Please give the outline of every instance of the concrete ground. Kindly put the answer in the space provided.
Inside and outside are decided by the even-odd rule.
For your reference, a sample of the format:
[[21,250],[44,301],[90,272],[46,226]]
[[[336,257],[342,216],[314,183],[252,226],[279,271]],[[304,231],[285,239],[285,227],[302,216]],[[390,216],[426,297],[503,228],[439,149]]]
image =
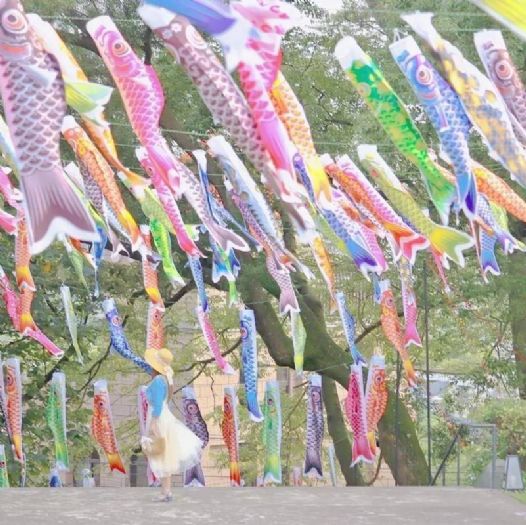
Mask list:
[[440,525],[481,524],[504,525],[526,524],[526,506],[504,492],[479,489],[435,488],[244,488],[176,489],[173,503],[157,503],[152,501],[158,490],[142,488],[104,489],[8,489],[0,491],[0,523],[12,525],[59,525],[77,523],[108,525],[142,525],[257,524],[276,525],[281,524],[316,525],[343,524],[362,525]]

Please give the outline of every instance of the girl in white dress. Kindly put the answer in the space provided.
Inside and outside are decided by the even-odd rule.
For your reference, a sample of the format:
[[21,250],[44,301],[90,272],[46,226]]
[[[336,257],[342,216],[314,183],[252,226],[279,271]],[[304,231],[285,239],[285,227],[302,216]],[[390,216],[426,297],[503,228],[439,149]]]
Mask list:
[[147,349],[144,357],[146,362],[153,368],[152,379],[148,386],[146,391],[148,402],[147,433],[143,440],[154,438],[164,438],[164,444],[162,452],[148,455],[149,464],[152,471],[161,482],[161,496],[158,500],[167,502],[172,499],[171,486],[171,476],[182,472],[194,466],[200,462],[202,443],[200,439],[170,412],[167,403],[173,393],[173,371],[171,365],[173,358],[172,352],[165,348],[160,349]]

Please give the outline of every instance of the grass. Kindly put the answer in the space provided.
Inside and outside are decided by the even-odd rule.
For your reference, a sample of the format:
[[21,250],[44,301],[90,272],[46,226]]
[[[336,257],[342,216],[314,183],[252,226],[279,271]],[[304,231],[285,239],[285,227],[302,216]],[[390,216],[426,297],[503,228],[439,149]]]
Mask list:
[[524,504],[526,504],[526,491],[521,491],[519,492],[514,492],[513,495],[515,498]]

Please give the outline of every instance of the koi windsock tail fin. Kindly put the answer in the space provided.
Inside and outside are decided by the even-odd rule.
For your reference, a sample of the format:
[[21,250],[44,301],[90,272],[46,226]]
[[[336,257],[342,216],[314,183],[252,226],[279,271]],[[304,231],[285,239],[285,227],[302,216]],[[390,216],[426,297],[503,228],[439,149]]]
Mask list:
[[100,240],[94,223],[80,198],[74,192],[61,169],[56,169],[39,173],[30,179],[21,177],[21,185],[24,196],[24,205],[32,254],[38,254],[48,247],[60,233],[87,242],[96,242]]
[[250,419],[255,422],[259,422],[263,421],[263,415],[260,408],[258,401],[256,392],[251,391],[246,393],[246,401]]
[[413,231],[405,226],[392,223],[383,224],[391,234],[401,254],[405,256],[409,260],[411,264],[415,264],[417,252],[426,248],[429,246],[429,241],[421,235],[417,234]]
[[111,471],[116,470],[120,471],[121,473],[126,474],[126,471],[123,463],[119,453],[117,452],[115,453],[108,453],[107,456],[108,461]]
[[432,230],[429,236],[429,239],[432,245],[440,254],[444,254],[461,267],[464,267],[465,262],[464,260],[463,251],[473,246],[473,240],[468,234],[453,229],[449,227],[436,225]]
[[410,359],[407,359],[403,360],[403,367],[405,372],[406,378],[410,387],[416,387],[417,383],[417,377]]
[[28,290],[33,292],[36,291],[36,287],[34,281],[30,272],[29,266],[19,266],[15,268],[17,285],[20,290]]
[[369,444],[370,449],[373,455],[376,456],[377,447],[376,446],[376,439],[375,432],[371,431],[367,433],[367,436]]
[[310,449],[307,449],[305,461],[304,466],[304,476],[311,477],[319,479],[323,479],[323,473],[321,460],[320,456],[317,451]]
[[205,487],[205,481],[204,474],[202,470],[201,464],[200,463],[185,471],[184,476],[184,487]]
[[280,314],[285,315],[290,312],[299,312],[300,308],[298,303],[297,298],[292,287],[281,291],[279,302]]
[[275,454],[270,454],[272,455],[267,456],[264,469],[264,484],[270,483],[281,484],[282,478],[280,459],[279,455]]
[[61,349],[54,343],[37,327],[34,328],[30,327],[25,329],[24,335],[30,337],[41,344],[53,357],[61,358],[64,354],[64,351]]
[[322,204],[326,204],[332,202],[332,195],[331,188],[328,177],[322,164],[318,156],[311,157],[305,161],[307,171],[312,184],[313,189],[316,199]]
[[485,279],[488,272],[494,275],[500,275],[501,273],[495,254],[496,237],[494,235],[490,235],[481,228],[479,233],[480,243],[480,265]]
[[140,247],[144,245],[143,239],[140,233],[139,227],[134,219],[128,210],[124,209],[117,213],[117,218],[119,222],[125,229],[128,233],[132,242],[132,251],[138,251]]
[[367,280],[369,280],[368,272],[375,273],[381,272],[381,266],[370,252],[352,239],[348,238],[345,243],[347,248],[351,255],[357,267]]
[[361,461],[368,463],[372,463],[375,458],[372,452],[370,447],[369,442],[367,435],[364,435],[357,438],[355,437],[353,441],[352,450],[352,460],[351,467],[355,466],[355,465]]
[[97,121],[96,117],[103,109],[110,99],[113,91],[112,87],[107,86],[91,82],[81,81],[66,81],[65,86],[66,100],[68,104],[79,113],[86,116],[92,120]]
[[467,176],[457,178],[458,198],[467,217],[471,220],[475,218],[477,214],[477,192],[476,179],[470,171]]
[[411,324],[406,324],[405,331],[404,346],[407,347],[412,344],[419,347],[422,347],[422,342],[415,322],[409,323]]
[[134,190],[139,192],[143,191],[151,185],[149,180],[139,175],[134,172],[123,166],[120,172],[122,175]]
[[250,248],[246,241],[241,237],[227,228],[221,226],[215,223],[211,224],[207,224],[206,226],[210,233],[210,234],[223,250],[228,253],[232,249],[246,252],[250,251]]
[[11,436],[12,446],[14,454],[16,460],[22,463],[24,462],[24,457],[22,445],[22,435],[20,434],[15,434]]
[[231,462],[230,465],[230,478],[231,486],[241,486],[241,480],[240,467],[238,462]]

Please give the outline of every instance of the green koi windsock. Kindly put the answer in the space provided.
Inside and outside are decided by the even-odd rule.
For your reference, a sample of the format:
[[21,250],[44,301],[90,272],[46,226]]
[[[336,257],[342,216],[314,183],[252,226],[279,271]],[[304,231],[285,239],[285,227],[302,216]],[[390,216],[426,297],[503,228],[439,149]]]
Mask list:
[[264,414],[263,439],[265,451],[264,476],[264,484],[271,483],[282,484],[281,455],[282,421],[279,385],[277,380],[267,380],[265,390],[264,406],[263,410]]
[[48,425],[52,432],[55,444],[56,466],[59,470],[69,470],[69,465],[66,432],[66,381],[65,374],[61,372],[55,372],[50,383],[47,403],[46,408],[46,417]]

